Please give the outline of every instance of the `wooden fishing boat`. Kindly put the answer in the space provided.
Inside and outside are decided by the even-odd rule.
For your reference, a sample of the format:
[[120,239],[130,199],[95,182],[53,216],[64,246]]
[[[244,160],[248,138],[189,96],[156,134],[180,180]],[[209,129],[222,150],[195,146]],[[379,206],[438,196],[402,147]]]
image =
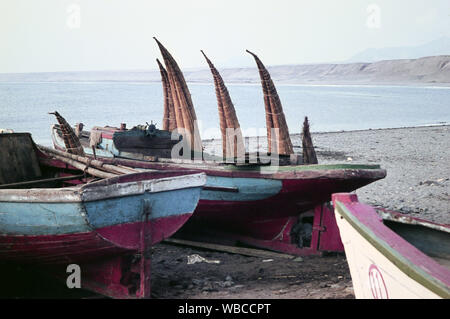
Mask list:
[[[81,144],[88,154],[94,154],[94,152],[100,156],[130,157],[129,153],[139,153],[145,156],[152,156],[170,158],[173,146],[178,143],[181,137],[176,136],[172,140],[172,135],[170,131],[157,129],[154,124],[142,125],[127,129],[125,124],[120,127],[93,127],[91,131],[80,131],[79,138]],[[59,125],[55,125],[53,129],[58,131],[53,137],[61,138],[62,133]],[[58,142],[64,142],[61,140]]]
[[35,145],[29,133],[0,134],[0,262],[26,263],[45,268],[58,277],[67,277],[66,269],[69,264],[76,264],[81,267],[81,287],[112,297],[123,298],[150,297],[150,247],[175,233],[191,216],[198,202],[201,188],[205,183],[205,175],[197,172],[164,171],[160,172],[148,171],[120,175],[108,178],[95,178],[87,172],[93,169],[88,164],[83,172],[43,151]]
[[450,226],[438,224],[395,212],[377,209],[359,202],[356,194],[333,194],[333,199],[336,220],[339,228],[349,266],[356,298],[372,299],[396,298],[405,299],[450,298]]
[[[331,201],[331,194],[337,192],[349,192],[385,177],[386,171],[377,165],[338,164],[332,165],[291,165],[275,167],[256,165],[236,166],[213,162],[169,159],[150,157],[138,153],[128,154],[138,159],[127,159],[114,157],[110,154],[97,152],[104,162],[138,168],[181,171],[190,170],[207,173],[207,181],[200,195],[200,200],[193,216],[175,236],[183,238],[230,244],[239,242],[258,247],[300,255],[319,254],[324,251],[344,251],[330,205],[324,203]],[[64,150],[62,139],[58,134],[58,130],[53,129],[52,133],[55,149]],[[83,150],[89,155],[89,147]]]

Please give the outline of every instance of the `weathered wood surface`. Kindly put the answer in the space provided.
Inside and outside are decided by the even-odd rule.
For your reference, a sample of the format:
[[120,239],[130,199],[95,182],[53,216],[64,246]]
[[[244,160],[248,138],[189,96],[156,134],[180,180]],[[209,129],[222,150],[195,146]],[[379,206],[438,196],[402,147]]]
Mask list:
[[21,182],[38,178],[42,176],[39,164],[31,137],[30,133],[12,133],[10,134],[0,134],[0,184]]
[[102,170],[91,167],[87,164],[78,161],[67,156],[70,153],[65,153],[65,154],[62,152],[64,155],[57,154],[56,152],[60,152],[60,151],[52,150],[48,148],[41,146],[39,147],[45,152],[47,152],[51,154],[51,156],[82,171],[84,171],[94,176],[102,178],[109,178],[117,176],[117,175],[121,173],[114,173],[102,171]]
[[225,252],[234,254],[238,254],[247,256],[267,258],[276,258],[291,259],[295,258],[295,256],[287,254],[278,253],[264,250],[250,248],[230,246],[200,242],[178,239],[170,238],[163,241],[167,243],[195,247]]
[[[87,169],[91,166],[104,170],[115,175],[120,174],[126,174],[139,172],[137,170],[129,167],[107,164],[99,160],[92,159],[84,156],[80,156],[73,154],[67,153],[42,146],[38,147],[45,152],[52,154],[54,156],[59,156],[79,162],[86,165],[85,166]],[[72,161],[68,163],[72,165]],[[81,169],[81,167],[73,166]],[[95,173],[95,171],[92,172]]]
[[36,180],[28,181],[13,183],[4,184],[0,184],[0,189],[11,188],[23,187],[52,182],[60,182],[72,180],[78,180],[86,176],[82,174],[80,175],[76,175],[60,177],[41,179]]
[[[334,193],[333,198],[336,219],[345,249],[355,292],[356,298],[394,299],[398,298],[407,299],[450,298],[450,270],[426,254],[404,238],[392,230],[392,224],[390,228],[384,224],[383,219],[371,206],[359,203],[356,194],[344,193]],[[433,242],[435,246],[441,245],[442,237],[450,238],[448,231],[442,233],[439,240]],[[407,219],[415,219],[408,216],[402,215]],[[448,229],[447,225],[440,225]],[[437,236],[432,236],[437,240]]]

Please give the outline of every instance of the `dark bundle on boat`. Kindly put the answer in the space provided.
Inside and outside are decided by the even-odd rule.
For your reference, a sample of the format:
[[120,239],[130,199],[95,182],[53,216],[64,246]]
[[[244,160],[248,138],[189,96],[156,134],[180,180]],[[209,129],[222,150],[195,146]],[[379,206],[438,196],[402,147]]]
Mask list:
[[[280,100],[275,87],[269,73],[261,61],[255,54],[247,50],[247,52],[253,56],[257,64],[261,80],[263,90],[266,116],[266,121],[268,140],[268,148],[269,152],[274,152],[283,155],[289,155],[294,153],[292,143],[290,139],[288,127],[285,118]],[[271,128],[275,128],[274,132],[276,136],[272,136]],[[275,150],[272,150],[272,142],[275,146]]]
[[304,124],[303,122],[302,139],[303,159],[303,163],[306,164],[318,164],[318,162],[315,150],[313,145],[312,140],[310,133],[309,126],[308,117],[305,117]]
[[184,129],[184,134],[191,147],[194,152],[202,152],[202,145],[197,124],[197,119],[191,97],[190,93],[183,75],[179,67],[174,59],[164,46],[155,38],[154,38],[158,45],[165,63],[173,102],[175,111],[177,126],[178,129]]
[[221,76],[213,64],[208,58],[203,51],[201,51],[207,62],[213,75],[217,100],[218,104],[218,108],[222,138],[223,156],[225,158],[236,158],[240,156],[243,157],[245,154],[245,147],[240,126],[233,103],[232,102],[228,91]]
[[59,126],[62,132],[62,136],[66,147],[67,152],[71,153],[72,154],[80,155],[84,156],[85,154],[82,146],[79,139],[72,128],[62,116],[56,111],[48,114],[54,114],[60,126]]
[[160,70],[162,83],[163,87],[164,103],[163,128],[163,130],[167,130],[172,131],[177,128],[177,125],[174,105],[171,92],[171,88],[167,72],[164,67],[158,59],[156,59]]

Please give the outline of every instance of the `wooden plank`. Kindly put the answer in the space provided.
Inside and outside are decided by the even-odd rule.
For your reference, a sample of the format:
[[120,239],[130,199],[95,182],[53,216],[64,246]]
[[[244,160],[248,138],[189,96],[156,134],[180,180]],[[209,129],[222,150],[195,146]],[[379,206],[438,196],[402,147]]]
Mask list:
[[22,182],[6,184],[0,184],[0,189],[5,188],[11,188],[19,186],[26,186],[41,183],[61,181],[65,181],[83,178],[86,175],[82,174],[81,175],[77,175],[60,177],[44,179],[35,180]]
[[228,253],[237,254],[254,257],[269,258],[277,258],[292,259],[296,257],[292,255],[273,252],[264,250],[249,248],[231,246],[200,242],[170,238],[163,241],[163,242],[171,244],[181,245],[201,248],[210,250],[214,250]]

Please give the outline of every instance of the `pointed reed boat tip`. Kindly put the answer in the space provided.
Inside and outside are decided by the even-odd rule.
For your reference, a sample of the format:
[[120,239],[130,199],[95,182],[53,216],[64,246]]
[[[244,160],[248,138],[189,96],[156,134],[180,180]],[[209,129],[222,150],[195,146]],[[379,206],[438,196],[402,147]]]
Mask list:
[[252,52],[248,50],[245,51],[250,54],[255,57],[257,57],[255,56],[257,55]]
[[163,46],[159,40],[155,37],[152,38],[157,42],[157,44],[160,48],[163,47]]
[[203,50],[200,50],[205,59],[206,59],[209,65],[210,61],[209,59],[206,55]]

